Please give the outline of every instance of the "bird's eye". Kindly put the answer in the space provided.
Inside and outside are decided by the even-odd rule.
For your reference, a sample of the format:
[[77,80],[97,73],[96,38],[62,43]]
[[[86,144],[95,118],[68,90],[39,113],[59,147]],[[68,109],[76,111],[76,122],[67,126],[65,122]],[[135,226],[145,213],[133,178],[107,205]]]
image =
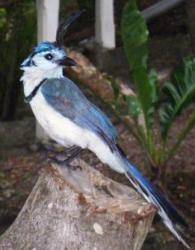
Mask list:
[[52,60],[53,59],[53,55],[50,53],[49,53],[45,55],[45,58],[48,60]]

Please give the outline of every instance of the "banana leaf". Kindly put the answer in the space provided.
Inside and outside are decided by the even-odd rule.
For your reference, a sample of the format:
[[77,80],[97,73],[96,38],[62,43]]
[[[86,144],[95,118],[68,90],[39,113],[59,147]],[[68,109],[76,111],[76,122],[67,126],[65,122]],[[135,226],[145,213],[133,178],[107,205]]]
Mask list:
[[154,80],[149,76],[147,66],[148,68],[148,50],[147,46],[148,40],[148,31],[144,20],[141,14],[137,8],[136,1],[132,0],[126,4],[123,11],[121,25],[122,38],[125,50],[127,57],[137,90],[139,102],[144,115],[145,123],[147,129],[151,129],[153,122],[154,104],[156,100],[156,84]]

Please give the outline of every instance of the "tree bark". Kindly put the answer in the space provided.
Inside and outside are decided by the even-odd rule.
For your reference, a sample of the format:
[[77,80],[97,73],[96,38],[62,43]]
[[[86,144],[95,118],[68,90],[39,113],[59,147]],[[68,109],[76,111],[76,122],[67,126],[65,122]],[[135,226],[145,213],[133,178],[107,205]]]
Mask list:
[[140,197],[135,191],[104,176],[97,171],[88,166],[84,162],[80,162],[80,167],[75,169],[67,167],[62,168],[53,164],[43,171],[17,218],[11,226],[0,238],[0,250],[7,250],[82,250],[137,250],[141,249],[142,245],[150,227],[155,211],[154,207],[143,200]]

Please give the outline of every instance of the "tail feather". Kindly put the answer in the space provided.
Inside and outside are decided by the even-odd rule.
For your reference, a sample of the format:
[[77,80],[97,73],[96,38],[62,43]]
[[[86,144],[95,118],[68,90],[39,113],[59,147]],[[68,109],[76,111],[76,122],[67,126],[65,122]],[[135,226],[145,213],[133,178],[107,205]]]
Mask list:
[[186,242],[181,235],[179,231],[182,227],[188,228],[188,225],[176,209],[163,195],[147,178],[143,176],[139,170],[129,162],[124,154],[120,148],[118,146],[118,152],[119,156],[122,160],[123,164],[123,168],[125,169],[125,174],[126,176],[137,191],[149,202],[153,203],[158,209],[158,213],[161,218],[163,222],[175,236],[186,248],[190,249],[190,247]]

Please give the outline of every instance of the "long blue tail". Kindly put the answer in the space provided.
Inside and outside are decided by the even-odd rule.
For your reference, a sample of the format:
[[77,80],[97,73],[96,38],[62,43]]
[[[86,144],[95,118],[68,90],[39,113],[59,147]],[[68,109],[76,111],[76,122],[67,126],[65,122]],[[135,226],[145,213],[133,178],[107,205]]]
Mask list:
[[123,164],[123,168],[125,168],[125,172],[126,176],[134,187],[147,201],[152,203],[157,207],[159,216],[160,216],[163,222],[175,236],[186,248],[190,249],[190,247],[185,241],[179,232],[181,228],[186,227],[184,228],[188,228],[188,225],[176,209],[162,194],[147,178],[143,176],[139,170],[128,161],[125,155],[119,147],[118,148],[117,153],[122,160]]

